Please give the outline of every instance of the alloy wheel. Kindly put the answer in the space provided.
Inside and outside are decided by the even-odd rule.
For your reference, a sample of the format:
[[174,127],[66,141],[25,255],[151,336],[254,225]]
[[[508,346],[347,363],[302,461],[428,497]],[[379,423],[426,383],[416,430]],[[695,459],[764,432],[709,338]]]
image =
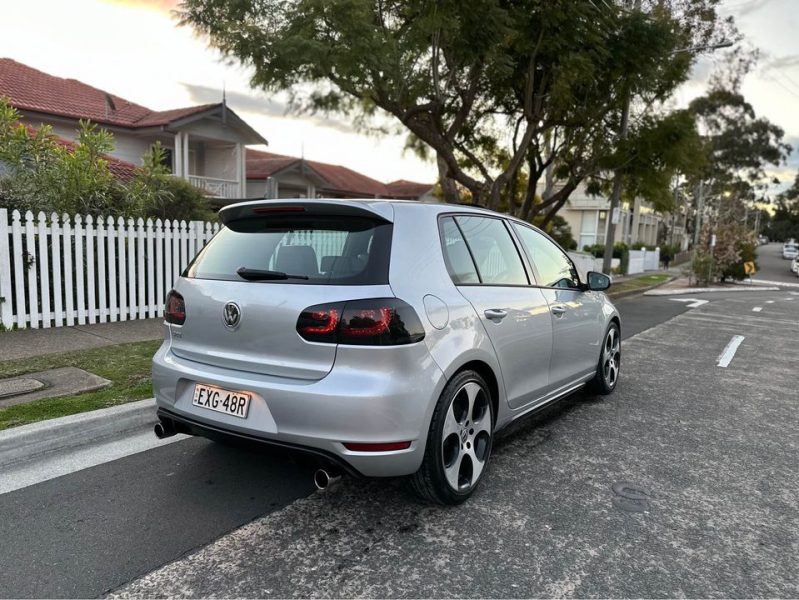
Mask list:
[[468,381],[454,395],[448,407],[443,425],[441,453],[445,477],[450,487],[459,492],[467,492],[476,485],[486,465],[490,453],[492,421],[489,396],[476,381]]
[[602,361],[602,368],[603,376],[608,387],[611,388],[615,387],[618,378],[620,366],[620,338],[618,330],[614,327],[611,327],[608,332],[604,343]]

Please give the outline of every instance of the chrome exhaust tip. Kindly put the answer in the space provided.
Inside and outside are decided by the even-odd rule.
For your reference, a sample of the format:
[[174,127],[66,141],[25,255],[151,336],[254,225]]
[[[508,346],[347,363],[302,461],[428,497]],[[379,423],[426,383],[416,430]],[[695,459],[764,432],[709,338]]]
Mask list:
[[313,478],[315,486],[318,490],[323,491],[327,489],[332,485],[336,483],[341,479],[341,475],[339,473],[333,472],[323,469],[318,469],[314,474]]
[[170,421],[161,420],[154,425],[154,433],[158,439],[162,439],[170,437],[175,435],[176,433],[174,426]]

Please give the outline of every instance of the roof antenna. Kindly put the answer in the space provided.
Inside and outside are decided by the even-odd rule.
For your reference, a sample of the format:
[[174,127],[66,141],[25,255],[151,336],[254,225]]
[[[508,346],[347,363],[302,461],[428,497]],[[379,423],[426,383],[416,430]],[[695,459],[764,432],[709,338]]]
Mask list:
[[223,79],[222,94],[222,123],[226,123],[227,114],[226,95],[226,83]]

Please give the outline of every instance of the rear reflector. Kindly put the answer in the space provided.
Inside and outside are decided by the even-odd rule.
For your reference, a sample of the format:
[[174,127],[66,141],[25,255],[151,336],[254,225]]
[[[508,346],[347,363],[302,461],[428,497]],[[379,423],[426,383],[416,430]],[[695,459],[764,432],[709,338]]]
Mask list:
[[344,443],[344,445],[348,450],[362,452],[380,452],[404,450],[410,447],[411,441],[405,442],[377,443]]

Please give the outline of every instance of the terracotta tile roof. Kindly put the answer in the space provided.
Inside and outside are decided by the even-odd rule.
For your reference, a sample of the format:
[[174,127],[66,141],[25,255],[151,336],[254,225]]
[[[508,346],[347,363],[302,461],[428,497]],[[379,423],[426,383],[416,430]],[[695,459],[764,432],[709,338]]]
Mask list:
[[[433,184],[422,184],[401,180],[388,185],[346,167],[316,161],[304,160],[304,164],[312,169],[328,183],[324,186],[319,188],[319,192],[326,193],[367,197],[400,198],[417,198],[431,188]],[[294,164],[300,163],[301,159],[294,157],[247,149],[247,179],[265,179]],[[424,191],[416,195],[411,195],[408,190],[410,185],[416,186]],[[398,183],[404,183],[408,189],[399,186],[392,188],[391,186]]]
[[13,106],[19,109],[78,119],[88,119],[101,124],[129,128],[136,128],[166,125],[175,120],[218,106],[213,104],[163,111],[155,111],[76,80],[56,77],[7,58],[0,58],[0,96],[7,96]]
[[391,182],[386,185],[392,197],[401,198],[416,199],[427,193],[433,188],[433,184],[415,182],[401,179]]

